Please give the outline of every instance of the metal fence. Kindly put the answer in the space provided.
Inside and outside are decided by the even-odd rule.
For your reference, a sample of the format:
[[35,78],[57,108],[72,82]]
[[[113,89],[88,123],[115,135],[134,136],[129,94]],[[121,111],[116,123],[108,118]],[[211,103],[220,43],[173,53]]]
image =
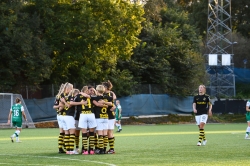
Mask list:
[[[52,97],[56,96],[60,87],[61,86],[56,84],[53,84],[49,85],[42,85],[38,88],[34,86],[24,86],[19,88],[19,92],[23,97],[25,99],[41,99],[45,98]],[[164,90],[163,86],[156,84],[139,84],[135,86],[133,86],[133,88],[129,90],[131,93],[131,95],[138,94],[164,94],[165,90]],[[74,88],[81,89],[82,89],[83,85],[81,84],[74,83]],[[98,85],[96,84],[89,84],[93,86]]]
[[0,128],[9,127],[11,126],[12,128],[12,123],[9,125],[7,125],[7,121],[9,114],[11,106],[15,103],[15,99],[18,97],[20,100],[21,98],[22,106],[24,107],[24,111],[26,115],[26,119],[28,120],[27,124],[24,120],[23,122],[23,126],[28,125],[29,128],[35,128],[35,126],[26,105],[21,95],[20,94],[4,93],[0,93],[0,114],[1,112],[0,121]]

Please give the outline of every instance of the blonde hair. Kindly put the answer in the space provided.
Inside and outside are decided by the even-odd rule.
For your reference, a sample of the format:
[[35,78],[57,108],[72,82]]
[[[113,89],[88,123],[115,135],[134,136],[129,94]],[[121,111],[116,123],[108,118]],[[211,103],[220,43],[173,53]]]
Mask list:
[[63,90],[63,93],[68,93],[70,92],[65,92],[70,88],[74,89],[73,88],[73,84],[67,82],[67,84],[66,82]]
[[75,95],[80,93],[81,92],[77,89],[73,89],[69,92],[68,96],[73,96],[71,95],[75,96]]
[[66,86],[68,85],[68,82],[66,82],[63,86],[61,94],[62,92],[63,94],[66,90]]
[[199,88],[201,86],[204,88],[205,91],[203,92],[206,93],[206,86],[202,84],[200,85],[199,84]]
[[58,97],[62,94],[60,93],[63,93],[64,88],[65,84],[62,83],[60,87],[56,96],[57,97]]
[[105,87],[102,85],[97,85],[96,89],[98,93],[99,93],[103,94],[105,91]]
[[83,89],[82,87],[81,92],[86,92],[88,90],[88,86],[83,86]]

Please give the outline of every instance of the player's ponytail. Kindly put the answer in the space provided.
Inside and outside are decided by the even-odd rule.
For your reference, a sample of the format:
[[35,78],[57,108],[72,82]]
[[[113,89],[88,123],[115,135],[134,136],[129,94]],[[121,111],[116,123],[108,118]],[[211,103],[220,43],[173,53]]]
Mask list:
[[16,103],[20,103],[21,101],[21,99],[17,97],[15,101]]
[[107,82],[103,82],[102,84],[105,88],[106,87],[107,90],[111,90],[113,86],[112,83],[108,80]]
[[55,96],[59,98],[60,95],[62,94],[65,87],[65,84],[62,83],[60,87],[57,95]]

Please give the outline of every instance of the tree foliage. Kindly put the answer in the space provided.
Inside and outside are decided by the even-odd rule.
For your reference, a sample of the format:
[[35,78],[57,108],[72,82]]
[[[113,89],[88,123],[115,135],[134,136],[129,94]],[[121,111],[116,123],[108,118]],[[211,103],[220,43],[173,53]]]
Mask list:
[[45,8],[44,1],[36,4],[36,8],[44,21],[45,31],[44,37],[52,46],[53,53],[51,56],[53,60],[53,65],[52,82],[63,82],[67,80],[74,82],[82,82],[87,80],[93,82],[100,82],[107,78],[108,76],[115,67],[118,59],[128,59],[132,54],[132,50],[139,43],[139,39],[137,37],[141,29],[141,23],[143,20],[143,9],[138,6],[132,5],[123,1],[108,1],[104,0],[96,1],[89,1],[80,1],[73,4],[65,3],[49,2],[49,6]]
[[[131,57],[133,49],[139,44],[138,36],[141,30],[144,18],[142,16],[144,12],[142,7],[137,5],[133,5],[125,1],[113,0],[108,1],[106,0],[90,1],[86,0],[77,1],[73,4],[71,0],[34,0],[23,3],[22,1],[2,3],[1,8],[1,12],[4,17],[1,17],[1,43],[0,51],[3,58],[11,59],[10,63],[2,65],[1,76],[5,79],[2,79],[4,85],[10,88],[18,84],[27,85],[37,85],[41,83],[46,84],[52,83],[59,84],[63,82],[81,83],[85,82],[101,82],[111,76],[112,72],[116,70],[116,64],[118,59],[127,59]],[[120,74],[127,75],[127,71],[121,71]],[[116,75],[115,71],[112,75]]]
[[250,38],[250,1],[241,0],[237,0],[237,1],[232,0],[231,2],[232,10],[231,9],[232,18],[233,30],[240,33],[241,34],[245,37]]
[[[206,34],[208,3],[204,0],[179,0],[175,1],[169,0],[149,0],[144,7],[137,4],[131,4],[129,0],[81,0],[77,1],[67,0],[42,0],[14,1],[2,0],[0,6],[0,55],[2,60],[0,67],[0,89],[6,91],[13,91],[23,85],[59,84],[63,82],[82,83],[99,83],[110,79],[114,85],[114,89],[118,96],[131,94],[131,89],[137,84],[159,84],[165,93],[181,95],[189,95],[199,84],[204,83],[204,64],[201,51],[202,45],[200,35],[204,41]],[[249,2],[241,0],[232,2],[233,30],[249,38]],[[249,40],[239,40],[245,43]],[[242,58],[248,56],[242,53]],[[238,34],[234,37],[242,38]]]
[[[231,11],[226,11],[229,13],[231,12],[232,20],[232,30],[241,34],[245,37],[249,38],[250,36],[250,11],[249,9],[250,5],[250,1],[242,0],[231,0]],[[177,0],[177,2],[176,3],[182,7],[182,9],[190,13],[191,14],[190,21],[200,29],[200,33],[204,38],[206,33],[205,33],[207,29],[208,9],[208,0]],[[168,2],[172,0],[164,0]]]
[[50,49],[44,41],[40,39],[40,20],[38,15],[34,14],[30,15],[22,10],[22,3],[18,2],[2,2],[0,6],[0,15],[1,13],[0,22],[0,54],[2,61],[0,67],[0,79],[1,89],[4,91],[18,91],[21,86],[28,85],[32,85],[37,86],[46,79],[50,78],[51,68],[51,60],[48,56],[50,53]]
[[[203,59],[199,51],[200,40],[193,26],[188,23],[189,22],[187,13],[179,11],[177,8],[169,8],[160,0],[158,1],[150,1],[145,7],[145,15],[148,23],[144,25],[144,29],[140,35],[141,43],[135,50],[131,60],[120,64],[120,68],[127,68],[134,73],[133,74],[137,82],[141,83],[160,84],[164,93],[179,95],[187,95],[191,93],[196,86],[200,83],[205,71],[203,64]],[[159,4],[154,11],[154,6],[150,5],[150,3],[154,3]],[[151,12],[155,11],[155,13]]]

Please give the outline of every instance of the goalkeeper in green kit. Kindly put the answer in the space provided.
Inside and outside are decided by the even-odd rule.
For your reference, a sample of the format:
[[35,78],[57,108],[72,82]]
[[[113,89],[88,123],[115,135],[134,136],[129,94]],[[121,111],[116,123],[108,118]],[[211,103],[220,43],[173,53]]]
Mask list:
[[27,121],[26,116],[24,111],[24,107],[21,104],[21,100],[18,98],[16,98],[16,104],[12,105],[8,118],[8,124],[10,124],[11,117],[12,119],[12,123],[16,130],[14,134],[10,137],[12,142],[14,142],[14,140],[13,140],[16,136],[16,142],[22,142],[19,140],[19,136],[22,128],[22,118],[23,116],[26,121]]

